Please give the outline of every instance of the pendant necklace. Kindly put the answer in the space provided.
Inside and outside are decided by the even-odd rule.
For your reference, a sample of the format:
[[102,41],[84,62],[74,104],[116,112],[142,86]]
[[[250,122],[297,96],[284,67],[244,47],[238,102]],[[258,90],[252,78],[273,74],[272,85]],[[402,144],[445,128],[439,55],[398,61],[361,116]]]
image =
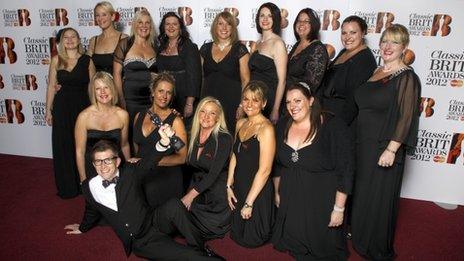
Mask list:
[[230,42],[225,42],[227,43],[218,43],[217,45],[220,51],[224,51],[224,49],[230,45]]
[[294,150],[291,154],[291,158],[292,162],[296,163],[299,159],[299,155],[298,150],[300,145],[299,141],[295,150],[294,148]]

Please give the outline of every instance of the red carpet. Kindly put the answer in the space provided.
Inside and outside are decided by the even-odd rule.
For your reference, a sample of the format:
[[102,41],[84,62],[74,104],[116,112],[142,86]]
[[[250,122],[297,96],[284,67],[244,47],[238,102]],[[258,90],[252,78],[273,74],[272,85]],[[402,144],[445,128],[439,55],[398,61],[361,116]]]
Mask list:
[[[85,234],[79,235],[66,235],[63,228],[66,224],[79,223],[82,216],[84,203],[82,196],[68,201],[57,198],[52,169],[52,160],[44,159],[4,155],[0,154],[1,179],[0,184],[0,260],[126,260],[121,243],[109,227],[98,227]],[[400,211],[395,246],[398,256],[397,260],[464,260],[464,206],[452,211],[444,210],[432,203],[422,201],[401,199]],[[207,243],[218,253],[228,260],[246,261],[251,260],[271,260],[279,261],[292,260],[291,256],[275,251],[270,244],[256,249],[248,249],[240,247],[227,238]],[[349,260],[361,260],[350,247],[351,256]],[[128,260],[141,260],[132,255]]]

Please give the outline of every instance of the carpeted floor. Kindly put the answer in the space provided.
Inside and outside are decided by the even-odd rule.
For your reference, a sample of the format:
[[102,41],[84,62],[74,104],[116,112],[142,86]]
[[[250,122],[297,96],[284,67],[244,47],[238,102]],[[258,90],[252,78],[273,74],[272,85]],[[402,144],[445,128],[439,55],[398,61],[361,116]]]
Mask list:
[[[119,240],[109,227],[98,227],[85,234],[79,235],[65,235],[64,225],[72,223],[79,223],[83,213],[84,201],[82,197],[69,200],[63,200],[55,196],[56,192],[52,169],[52,161],[47,159],[13,156],[0,154],[0,260],[126,260],[122,246]],[[402,199],[401,201],[395,248],[398,255],[397,260],[464,260],[464,243],[460,240],[464,239],[464,206],[452,211],[444,210],[430,202]],[[255,249],[248,249],[238,246],[227,237],[224,239],[207,242],[217,253],[223,256],[228,260],[246,261],[250,260],[283,261],[292,259],[289,255],[278,252],[268,245]],[[362,260],[354,252],[350,245],[350,260]],[[133,255],[128,260],[141,260]]]

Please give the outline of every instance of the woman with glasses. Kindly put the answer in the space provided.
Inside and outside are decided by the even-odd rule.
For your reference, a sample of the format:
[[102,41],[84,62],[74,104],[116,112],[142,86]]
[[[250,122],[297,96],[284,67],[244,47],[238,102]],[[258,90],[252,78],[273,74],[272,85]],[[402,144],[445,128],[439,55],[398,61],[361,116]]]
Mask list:
[[311,89],[312,93],[315,93],[322,81],[329,59],[325,46],[319,39],[319,31],[321,26],[319,18],[313,9],[309,8],[304,8],[298,14],[293,25],[294,34],[297,41],[293,46],[288,56],[286,83],[287,86],[300,82],[306,83]]

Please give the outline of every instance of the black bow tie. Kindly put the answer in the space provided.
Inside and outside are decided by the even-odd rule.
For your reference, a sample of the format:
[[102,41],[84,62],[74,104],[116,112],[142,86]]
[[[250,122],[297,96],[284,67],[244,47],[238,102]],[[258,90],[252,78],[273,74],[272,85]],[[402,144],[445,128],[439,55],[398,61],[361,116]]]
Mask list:
[[113,179],[109,180],[102,180],[102,185],[105,189],[106,188],[111,184],[117,184],[119,177],[117,176],[116,175]]

